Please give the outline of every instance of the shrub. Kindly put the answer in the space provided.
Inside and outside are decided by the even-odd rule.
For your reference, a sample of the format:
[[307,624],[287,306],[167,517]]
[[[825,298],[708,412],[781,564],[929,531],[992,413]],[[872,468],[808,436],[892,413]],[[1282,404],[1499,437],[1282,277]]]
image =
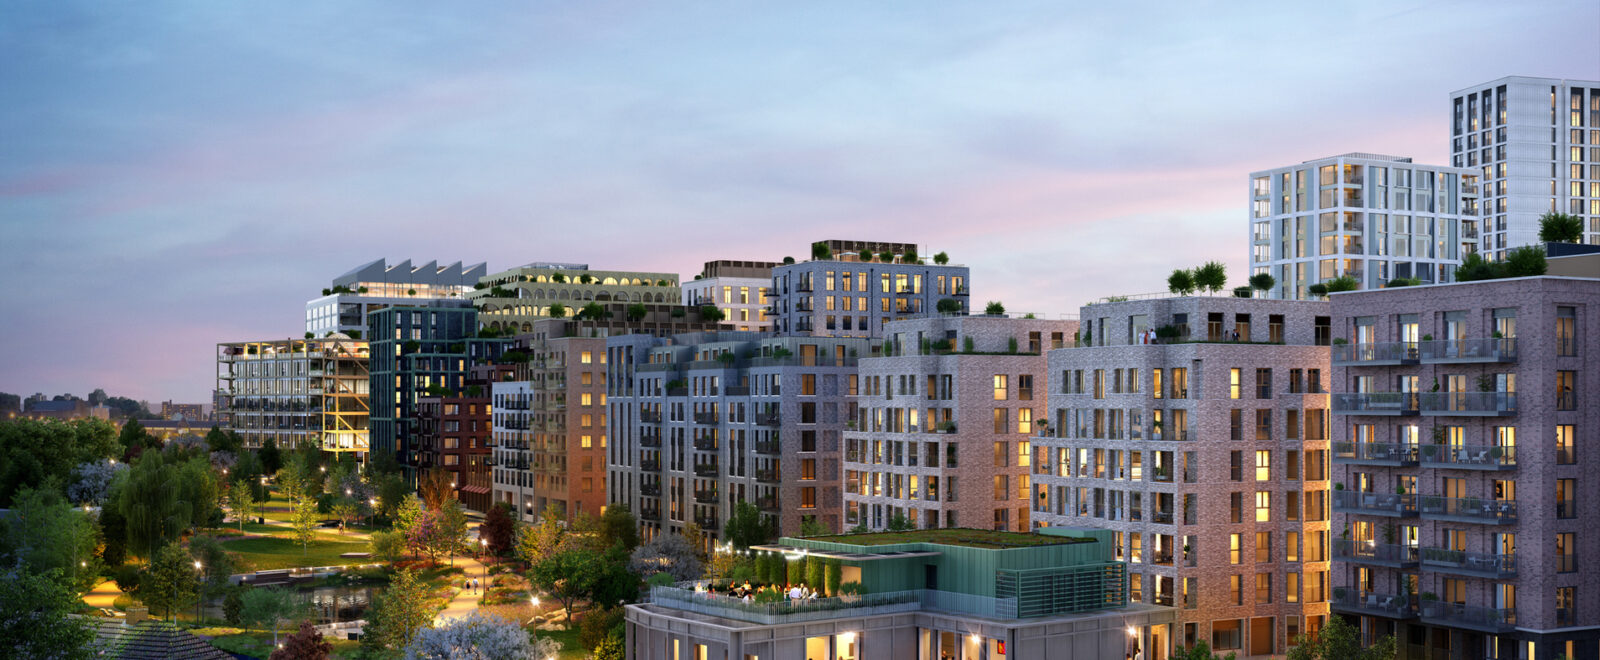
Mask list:
[[1555,242],[1576,243],[1581,242],[1583,231],[1583,224],[1580,217],[1552,211],[1541,216],[1539,238],[1540,242]]
[[1508,251],[1505,262],[1505,277],[1525,277],[1543,275],[1547,272],[1547,262],[1544,250],[1537,246],[1525,246]]
[[795,259],[791,256],[785,256],[782,261],[783,264],[788,265],[795,263]]
[[936,305],[937,312],[951,314],[961,312],[961,307],[960,302],[952,298],[945,298],[939,300]]
[[812,259],[823,260],[832,258],[831,250],[824,242],[817,242],[812,245]]
[[944,265],[948,264],[949,258],[946,252],[942,251],[934,255],[933,259],[936,264],[940,265]]
[[1002,302],[996,301],[991,301],[986,304],[985,311],[985,315],[1001,315],[1005,314],[1005,308]]
[[1253,294],[1254,289],[1248,286],[1239,286],[1232,290],[1234,297],[1241,298],[1251,298]]
[[1326,292],[1331,293],[1357,290],[1360,286],[1360,282],[1354,278],[1349,276],[1341,276],[1330,280],[1326,284]]
[[611,607],[590,610],[579,623],[579,642],[586,649],[594,649],[607,637],[613,634],[621,634],[624,624],[624,611],[622,607]]
[[864,595],[867,591],[860,582],[854,581],[842,583],[839,588],[841,594],[846,595]]
[[1250,277],[1248,281],[1251,288],[1263,291],[1269,291],[1276,285],[1276,281],[1274,277],[1267,273],[1258,273]]
[[1320,297],[1323,297],[1327,295],[1329,291],[1326,285],[1321,283],[1313,284],[1308,287],[1308,292],[1312,295]]

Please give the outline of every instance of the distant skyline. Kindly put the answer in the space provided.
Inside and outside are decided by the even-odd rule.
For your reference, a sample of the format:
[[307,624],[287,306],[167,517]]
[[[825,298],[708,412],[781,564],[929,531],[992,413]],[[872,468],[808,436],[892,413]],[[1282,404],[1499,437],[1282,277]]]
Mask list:
[[0,390],[18,394],[105,391],[146,400],[210,401],[216,342],[301,336],[304,304],[339,274],[374,259],[487,263],[491,272],[534,261],[582,262],[601,268],[697,273],[705,260],[807,258],[811,241],[833,238],[916,242],[972,268],[974,304],[1000,299],[1011,310],[1066,315],[1096,297],[1163,290],[1170,269],[1220,259],[1236,283],[1246,278],[1248,172],[1348,152],[1384,153],[1447,164],[1449,92],[1507,75],[1600,79],[1600,2],[1533,3],[1173,3],[1163,6],[990,3],[592,3],[491,13],[481,5],[381,2],[293,4],[10,2],[0,27],[0,254],[9,270],[0,293]]

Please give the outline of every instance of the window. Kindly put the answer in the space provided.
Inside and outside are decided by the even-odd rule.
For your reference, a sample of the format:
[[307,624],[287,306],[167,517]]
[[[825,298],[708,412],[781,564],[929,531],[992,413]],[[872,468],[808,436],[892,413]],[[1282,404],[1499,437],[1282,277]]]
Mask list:
[[1574,442],[1575,436],[1575,425],[1556,425],[1556,464],[1569,465],[1576,464],[1576,459]]
[[993,396],[994,400],[1001,401],[1007,399],[1008,380],[1008,376],[1003,374],[993,376]]
[[1243,522],[1243,492],[1232,492],[1230,495],[1230,523],[1239,523]]
[[994,490],[993,494],[996,501],[1004,501],[1009,499],[1009,485],[1008,475],[995,475],[993,478]]
[[1235,565],[1242,563],[1241,554],[1242,550],[1241,546],[1242,540],[1240,534],[1235,533],[1230,535],[1230,543],[1229,550],[1230,564]]
[[816,487],[803,487],[801,490],[801,508],[808,509],[815,509],[817,505]]
[[994,433],[999,434],[1005,434],[1009,432],[1009,418],[1008,409],[1004,408],[995,408],[993,414],[994,419],[993,428]]
[[582,351],[580,355],[580,364],[590,364],[592,361],[592,351]]
[[1556,347],[1558,356],[1577,356],[1576,319],[1576,308],[1568,306],[1557,307],[1556,329]]
[[1243,453],[1240,451],[1232,451],[1230,454],[1230,480],[1236,482],[1242,482],[1242,467]]
[[1555,373],[1557,377],[1556,388],[1556,409],[1565,411],[1576,410],[1576,371],[1566,370],[1559,370]]
[[1556,533],[1556,571],[1561,572],[1576,572],[1576,557],[1575,532]]
[[1272,369],[1268,368],[1258,368],[1256,371],[1256,399],[1272,399]]
[[1575,496],[1576,492],[1575,479],[1556,479],[1556,495],[1557,517],[1563,519],[1576,518],[1576,501]]
[[1237,368],[1231,368],[1229,374],[1229,399],[1241,399],[1241,369]]
[[1271,587],[1271,573],[1256,573],[1255,600],[1256,604],[1266,604],[1272,602]]
[[1256,469],[1255,478],[1257,482],[1271,481],[1271,454],[1270,450],[1258,450],[1256,453]]
[[1031,374],[1018,375],[1017,382],[1018,399],[1022,401],[1031,401],[1033,398],[1033,378]]
[[1299,562],[1300,538],[1299,532],[1291,531],[1287,531],[1285,541],[1285,561],[1290,562]]
[[1271,495],[1270,491],[1258,491],[1255,493],[1256,511],[1255,516],[1256,522],[1271,522]]
[[[1017,411],[1017,432],[1024,435],[1031,434],[1032,430],[1032,409],[1023,408]],[[1112,411],[1116,413],[1121,411]]]
[[[1300,574],[1291,572],[1286,574],[1286,594],[1285,601],[1289,603],[1296,603],[1300,602],[1300,586],[1299,584]],[[1294,626],[1292,616],[1290,625]]]

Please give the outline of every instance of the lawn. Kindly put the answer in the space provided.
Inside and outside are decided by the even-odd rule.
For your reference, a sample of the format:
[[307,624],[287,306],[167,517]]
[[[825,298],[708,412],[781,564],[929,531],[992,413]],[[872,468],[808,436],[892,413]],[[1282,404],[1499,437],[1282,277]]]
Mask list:
[[535,637],[548,637],[554,639],[562,644],[562,650],[558,660],[584,660],[588,654],[579,641],[580,631],[575,627],[570,630],[540,630],[534,632]]
[[1028,547],[1094,542],[1092,538],[1081,538],[967,528],[938,528],[932,529],[807,537],[802,540],[861,546],[925,543],[992,549]]
[[344,553],[368,551],[368,544],[359,540],[335,541],[320,536],[305,549],[293,540],[284,536],[261,536],[236,538],[223,541],[222,545],[227,550],[234,553],[253,570],[269,570],[300,567],[340,565],[371,563],[370,559],[347,559],[339,556]]

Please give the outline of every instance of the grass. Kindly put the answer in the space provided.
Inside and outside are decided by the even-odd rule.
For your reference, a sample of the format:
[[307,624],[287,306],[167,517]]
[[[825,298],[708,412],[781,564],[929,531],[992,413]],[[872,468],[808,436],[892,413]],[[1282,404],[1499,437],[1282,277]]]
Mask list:
[[269,570],[302,567],[369,563],[371,559],[347,559],[339,556],[343,553],[367,551],[367,543],[358,541],[339,542],[320,538],[303,550],[299,543],[285,536],[262,536],[230,539],[222,542],[223,548],[234,553],[253,570]]
[[882,532],[859,534],[807,537],[802,540],[860,546],[874,546],[900,544],[927,543],[993,549],[1045,546],[1089,542],[1095,539],[1052,536],[1015,532],[961,528],[939,528],[896,532]]
[[535,637],[546,637],[554,639],[562,644],[562,651],[559,656],[559,660],[584,660],[588,654],[579,641],[580,631],[575,627],[570,630],[540,630],[534,632]]

